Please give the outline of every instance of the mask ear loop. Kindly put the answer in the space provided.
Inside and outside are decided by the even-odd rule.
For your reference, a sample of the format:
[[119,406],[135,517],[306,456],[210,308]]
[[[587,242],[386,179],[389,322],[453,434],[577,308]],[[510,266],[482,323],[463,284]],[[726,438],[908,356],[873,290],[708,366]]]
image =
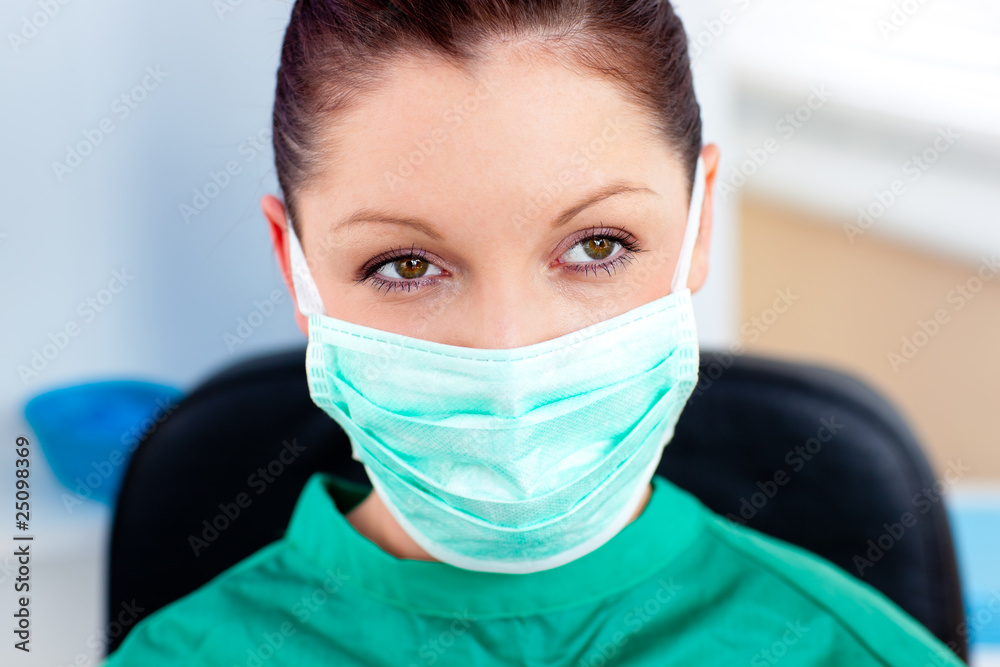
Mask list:
[[695,244],[698,236],[706,189],[705,176],[705,168],[703,158],[699,156],[697,164],[684,238],[672,282],[671,293],[677,293],[687,288],[687,281],[689,277]]
[[291,218],[287,216],[287,228],[289,239],[289,249],[292,277],[299,311],[307,317],[313,314],[325,315],[326,313],[319,291],[311,274],[301,245],[295,233]]

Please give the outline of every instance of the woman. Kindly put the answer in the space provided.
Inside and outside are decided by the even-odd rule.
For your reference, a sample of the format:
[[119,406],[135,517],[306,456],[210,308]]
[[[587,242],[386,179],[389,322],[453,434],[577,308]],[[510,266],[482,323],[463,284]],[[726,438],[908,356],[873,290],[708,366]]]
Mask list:
[[285,36],[274,111],[275,159],[284,202],[270,195],[262,201],[283,275],[298,305],[297,322],[309,338],[307,368],[312,399],[345,429],[374,486],[371,491],[326,474],[315,474],[303,490],[285,536],[136,626],[108,665],[597,665],[961,665],[931,634],[884,597],[810,553],[728,522],[653,472],[697,377],[698,347],[690,296],[706,281],[718,147],[703,145],[683,26],[666,0],[426,0],[422,1],[298,0]]

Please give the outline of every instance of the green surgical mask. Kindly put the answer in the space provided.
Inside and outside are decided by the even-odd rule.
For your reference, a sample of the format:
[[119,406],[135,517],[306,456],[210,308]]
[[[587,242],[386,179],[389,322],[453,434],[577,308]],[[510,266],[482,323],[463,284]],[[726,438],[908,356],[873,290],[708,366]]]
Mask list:
[[557,567],[597,549],[626,525],[637,509],[684,406],[697,382],[699,349],[690,291],[686,285],[699,225],[705,189],[704,164],[699,158],[687,225],[670,294],[612,318],[547,341],[519,348],[487,349],[453,346],[378,330],[327,316],[291,224],[289,228],[292,271],[300,311],[308,317],[307,375],[312,400],[342,426],[350,439],[354,458],[363,463],[375,491],[406,533],[431,556],[460,568],[503,573],[528,573]]

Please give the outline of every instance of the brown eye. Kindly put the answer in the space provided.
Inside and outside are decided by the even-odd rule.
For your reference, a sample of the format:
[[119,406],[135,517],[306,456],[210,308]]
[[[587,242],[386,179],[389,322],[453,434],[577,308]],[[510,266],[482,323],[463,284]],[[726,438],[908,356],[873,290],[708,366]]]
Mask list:
[[437,266],[423,258],[415,256],[397,258],[386,262],[372,270],[368,275],[384,281],[402,284],[408,284],[412,281],[425,277],[429,278],[441,275],[442,271]]
[[595,225],[590,231],[590,235],[578,241],[562,255],[561,260],[568,270],[585,275],[592,272],[596,275],[603,270],[610,278],[619,268],[623,269],[634,261],[637,253],[644,252],[639,241],[626,231],[621,229],[599,227]]
[[611,255],[614,251],[615,242],[610,239],[604,238],[595,238],[587,240],[583,244],[584,252],[591,258],[597,260],[601,260]]
[[408,292],[425,285],[437,284],[438,280],[446,276],[446,272],[423,255],[425,252],[414,245],[409,248],[399,247],[384,252],[372,258],[362,270],[363,276],[357,279],[356,283],[370,282],[376,290],[388,292],[403,289]]
[[565,262],[585,264],[603,260],[613,255],[622,244],[613,238],[603,237],[593,237],[579,242],[567,251],[564,255]]
[[406,258],[408,259],[399,260],[394,263],[395,270],[398,276],[404,279],[414,279],[422,277],[427,272],[429,265],[425,260],[418,258]]

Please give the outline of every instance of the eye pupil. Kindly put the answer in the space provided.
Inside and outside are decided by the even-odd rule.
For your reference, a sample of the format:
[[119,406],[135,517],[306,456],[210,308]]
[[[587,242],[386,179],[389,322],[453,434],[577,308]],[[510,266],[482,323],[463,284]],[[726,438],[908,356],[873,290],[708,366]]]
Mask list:
[[412,279],[421,277],[428,271],[428,263],[420,258],[411,258],[396,261],[394,267],[398,275],[405,279]]
[[584,250],[589,257],[596,260],[601,260],[611,255],[615,245],[613,241],[607,238],[594,238],[586,241],[583,245]]

